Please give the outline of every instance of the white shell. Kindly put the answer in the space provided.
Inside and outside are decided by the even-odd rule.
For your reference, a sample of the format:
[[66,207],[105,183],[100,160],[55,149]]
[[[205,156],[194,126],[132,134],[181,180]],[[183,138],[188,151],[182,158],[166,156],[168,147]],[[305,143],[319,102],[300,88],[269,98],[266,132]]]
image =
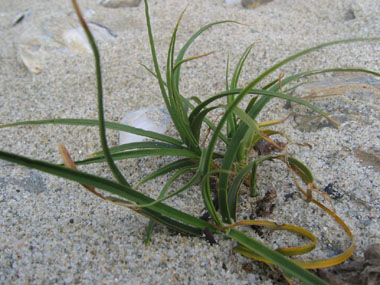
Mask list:
[[[15,45],[17,53],[17,61],[26,67],[28,71],[34,74],[39,74],[49,67],[46,64],[46,59],[50,57],[50,52],[62,51],[66,54],[66,49],[60,48],[63,46],[72,52],[79,52],[92,53],[88,40],[84,32],[82,27],[79,26],[76,18],[68,16],[64,14],[56,17],[49,17],[38,22],[33,18],[28,9],[24,14],[21,14],[15,19],[13,24],[19,24],[18,28],[20,32],[15,41]],[[116,38],[116,35],[109,29],[97,23],[89,22],[88,24],[97,42],[104,42]],[[88,10],[84,13],[90,18],[94,14],[94,10]],[[23,18],[23,15],[28,16]]]
[[37,39],[32,39],[32,40],[22,43],[17,46],[17,60],[27,68],[29,72],[34,73],[32,74],[37,74],[41,73],[42,69],[44,53],[41,50],[41,42]]
[[[86,35],[82,27],[78,27],[72,29],[64,30],[62,34],[62,38],[65,46],[72,51],[77,52],[82,52],[93,53],[90,46]],[[107,28],[89,22],[89,26],[96,40],[100,41],[104,41],[110,39],[114,37]]]
[[[149,108],[145,108],[129,113],[125,116],[123,118],[120,123],[134,127],[163,134],[167,131],[168,126],[171,122],[171,118],[165,109],[154,107]],[[120,131],[119,136],[119,145],[135,142],[140,142],[146,139],[146,137],[140,136],[126,132]]]

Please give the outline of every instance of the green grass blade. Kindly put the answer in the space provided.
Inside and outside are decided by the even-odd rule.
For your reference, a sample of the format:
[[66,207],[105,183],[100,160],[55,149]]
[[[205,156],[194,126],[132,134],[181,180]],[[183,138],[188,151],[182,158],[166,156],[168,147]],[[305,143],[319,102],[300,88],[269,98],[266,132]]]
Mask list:
[[[270,90],[255,89],[251,89],[247,94],[265,95],[261,98],[267,100],[274,97],[280,98],[300,104],[305,106],[327,118],[328,118],[328,114],[313,105],[307,101],[297,97],[290,95]],[[190,115],[189,119],[193,120],[201,111],[206,106],[211,103],[220,98],[241,92],[241,89],[237,89],[233,90],[227,91],[216,95],[204,101],[195,108]],[[261,97],[253,106],[249,112],[249,114],[254,120],[257,111],[254,112],[252,111],[255,106],[256,109],[256,104],[261,105],[259,102]],[[260,110],[261,111],[264,106],[262,106]]]
[[[237,197],[233,193],[230,197],[228,193],[232,190],[228,190],[228,173],[222,173],[219,180],[218,199],[220,211],[224,222],[232,223],[232,218],[235,216],[233,211],[231,211],[230,207],[232,204],[235,209],[236,213],[236,200],[230,200]],[[244,136],[249,135],[248,141],[245,145],[244,139],[239,140],[239,142],[233,141],[231,143],[228,147],[227,150],[231,148],[236,149],[235,154],[241,150],[247,148],[251,143],[252,137],[256,136],[260,136],[261,132],[257,124],[251,117],[238,107],[235,107],[234,112],[250,129],[245,132]],[[222,169],[229,170],[231,168],[235,155],[230,158],[228,165],[228,169],[225,169],[226,162],[223,160]],[[233,186],[234,187],[240,186],[240,183]],[[225,156],[224,160],[229,159],[229,157]],[[243,172],[239,172],[243,175],[245,170],[248,171],[246,168]],[[243,159],[247,157],[246,154]]]
[[199,140],[201,128],[205,118],[208,113],[213,110],[219,107],[220,106],[214,106],[216,107],[207,108],[205,109],[201,112],[190,122],[192,131],[196,139]]
[[[99,124],[98,120],[86,119],[77,119],[64,118],[60,119],[56,119],[40,120],[19,122],[0,125],[0,129],[3,128],[19,126],[33,125],[56,124],[79,126],[98,126]],[[168,136],[164,135],[154,132],[141,129],[118,123],[110,122],[105,122],[105,126],[110,129],[118,130],[138,135],[143,136],[165,142],[178,146],[182,146],[182,142]]]
[[[165,198],[164,197],[165,195],[170,186],[177,180],[180,176],[194,168],[191,166],[187,166],[185,167],[184,167],[175,172],[171,178],[166,182],[160,193],[158,199],[154,202],[161,201],[159,202],[164,201],[159,199]],[[190,187],[190,186],[186,187],[183,187],[186,189]],[[175,194],[176,195],[179,193]]]
[[151,236],[153,232],[154,224],[154,220],[150,219],[148,225],[146,229],[146,237],[144,241],[146,247],[147,245],[148,247],[151,237]]
[[[251,85],[255,85],[255,81],[254,81],[240,92],[238,96],[226,111],[225,115],[221,119],[210,141],[208,149],[208,155],[206,159],[207,164],[211,167],[212,155],[217,138],[218,133],[220,132],[230,113],[234,112],[238,103],[248,94],[251,93],[263,95],[254,106],[258,105],[263,97],[265,99],[272,97],[278,97],[304,105],[328,118],[328,115],[308,102],[299,98],[294,97],[290,95],[280,93],[269,90],[252,89]],[[222,165],[222,169],[226,170],[230,170],[238,150],[240,143],[248,129],[247,125],[244,124],[239,126],[227,148]],[[222,173],[219,180],[219,194],[223,201],[227,202],[226,194],[228,183],[228,174]],[[224,222],[231,222],[228,213],[228,206],[226,203],[220,206],[223,219]],[[252,118],[252,113],[255,112],[254,108],[249,112],[249,116]],[[226,95],[226,93],[221,95]]]
[[256,102],[258,98],[258,96],[254,97],[249,101],[246,108],[245,111],[247,114],[249,110],[253,107]]
[[74,0],[72,2],[76,13],[83,28],[85,32],[94,55],[95,63],[95,68],[97,87],[98,118],[99,122],[99,133],[101,144],[104,154],[107,163],[114,176],[121,184],[129,186],[127,181],[117,167],[113,160],[109,150],[107,141],[106,132],[104,113],[103,98],[103,94],[102,79],[100,57],[98,49],[94,38],[86,22],[82,16],[82,14],[76,1]]
[[[129,143],[113,147],[110,148],[110,152],[113,154],[114,153],[135,149],[157,149],[166,148],[185,149],[178,146],[170,144],[158,142],[144,141],[142,142],[137,142]],[[99,151],[94,153],[90,155],[92,157],[103,156],[103,152]]]
[[209,177],[211,174],[211,172],[207,172],[209,173],[205,175],[202,180],[202,184],[201,191],[204,204],[207,210],[214,222],[215,223],[219,226],[223,226],[223,224],[220,220],[218,216],[217,212],[213,203],[213,199],[212,198]]
[[[202,198],[205,206],[207,210],[216,225],[220,226],[224,225],[223,224],[220,220],[217,214],[217,212],[213,203],[211,192],[210,183],[210,177],[213,173],[209,170],[210,167],[205,158],[207,153],[205,149],[203,149],[201,159],[199,165],[198,171],[201,177],[202,177],[201,188]],[[219,169],[218,172],[220,171]]]
[[254,45],[255,44],[251,44],[244,52],[235,68],[233,76],[231,82],[231,89],[237,89],[238,87],[238,83],[242,69],[247,58]]
[[240,188],[241,184],[248,173],[251,169],[254,162],[250,162],[246,167],[242,168],[238,174],[235,177],[228,191],[228,210],[229,208],[231,218],[235,220],[236,222],[236,211],[237,207],[238,195]]
[[257,169],[260,163],[264,162],[265,161],[274,159],[277,156],[266,156],[255,160],[253,163],[251,171],[251,179],[250,192],[250,196],[253,197],[257,196]]
[[[158,199],[159,200],[164,197],[164,196],[172,183],[181,175],[187,171],[189,170],[185,168],[178,170],[166,183],[160,193]],[[148,245],[150,240],[151,235],[153,231],[154,225],[154,220],[151,219],[149,222],[146,233],[145,244]]]
[[179,232],[185,233],[186,234],[198,236],[202,235],[203,231],[199,228],[196,228],[169,218],[155,211],[153,211],[149,209],[141,209],[141,213],[146,216],[150,217],[152,221],[152,219],[157,222],[167,226]]
[[[199,155],[193,152],[186,149],[170,148],[162,148],[158,149],[143,149],[120,152],[111,155],[114,160],[121,160],[125,159],[138,158],[152,156],[170,156],[187,157],[192,158],[199,159]],[[96,156],[98,157],[93,157],[83,160],[79,161],[75,161],[75,164],[80,165],[84,165],[96,163],[100,163],[105,162],[104,156]]]
[[238,94],[241,90],[242,89],[237,89],[235,90],[230,90],[222,92],[211,97],[205,100],[199,104],[194,108],[193,109],[189,116],[189,120],[192,121],[193,121],[196,116],[208,105],[213,102],[219,99],[227,96],[232,95]]
[[[299,73],[288,77],[282,80],[281,81],[282,87],[290,83],[299,79],[306,78],[313,75],[334,72],[354,72],[371,74],[376,76],[380,76],[380,73],[373,71],[361,68],[330,68],[326,69],[322,69],[304,72]],[[265,106],[271,99],[271,97],[261,97],[256,103],[247,110],[251,117],[255,119]],[[280,85],[278,82],[278,78],[262,88],[266,90],[270,87],[270,91],[274,91],[276,92],[280,89]]]
[[[181,95],[180,96],[184,105],[189,109],[194,110],[195,106],[186,98]],[[209,120],[206,117],[205,119],[205,123],[213,130],[217,129],[216,128],[214,124]],[[226,144],[228,143],[228,139],[227,138],[224,134],[220,133],[220,137]],[[149,68],[142,64],[143,67],[150,73],[154,76],[156,77],[156,74],[151,70]],[[197,99],[197,103],[199,99],[194,96],[190,98]],[[165,85],[166,86],[167,86],[166,82]]]
[[340,40],[332,41],[315,46],[301,51],[288,57],[274,65],[270,68],[265,71],[248,85],[252,88],[255,86],[270,74],[282,66],[304,55],[323,48],[330,46],[339,44],[355,42],[362,41],[376,41],[380,40],[380,37],[374,37],[370,38],[355,38]]
[[144,178],[136,184],[136,187],[145,183],[155,178],[166,174],[174,170],[185,167],[192,166],[194,169],[197,165],[192,159],[186,158],[184,159],[178,160],[165,166],[161,168],[160,168]]
[[230,55],[228,52],[226,63],[226,70],[225,81],[226,91],[230,89],[229,84],[229,70],[230,58],[229,60]]
[[[208,24],[199,29],[196,33],[194,33],[181,49],[178,54],[175,63],[177,63],[181,61],[184,57],[186,52],[191,45],[203,32],[207,30],[211,27],[215,25],[226,23],[231,23],[240,24],[239,22],[231,20],[222,20],[224,21],[219,21]],[[176,85],[177,90],[179,90],[180,70],[180,68],[181,67],[177,68],[174,74],[174,81]]]
[[249,116],[248,114],[238,107],[235,107],[233,111],[242,121],[252,129],[253,129],[256,134],[259,134],[260,132],[260,130],[258,126],[258,123]]
[[241,184],[247,175],[252,169],[252,168],[256,166],[260,163],[267,160],[271,160],[277,156],[269,156],[261,157],[249,163],[247,166],[243,167],[235,177],[228,191],[228,200],[229,210],[232,218],[236,221],[236,214],[238,197],[238,193],[240,189]]
[[[228,117],[232,113],[235,108],[240,102],[249,92],[253,88],[249,85],[244,89],[243,89],[232,103],[228,108],[225,113],[220,120],[214,133],[210,140],[209,144],[206,150],[205,161],[204,166],[205,164],[205,170],[204,168],[205,174],[209,172],[211,168],[212,160],[213,155],[215,146],[220,133]],[[224,214],[225,214],[222,218],[224,222],[232,222],[229,218],[228,211],[225,211]],[[209,192],[210,187],[209,183],[211,182],[207,178],[204,188]],[[225,203],[223,206],[224,209],[228,210],[228,205]],[[239,145],[240,141],[235,145],[236,149]],[[227,203],[227,199],[224,194],[223,197],[224,198]],[[230,168],[227,169],[223,168],[223,170],[230,170]],[[219,192],[220,190],[220,183],[219,181]],[[226,160],[226,156],[222,162]],[[225,181],[226,185],[227,188],[227,181]],[[230,143],[228,149],[231,145]],[[232,165],[232,160],[231,163]]]
[[[228,195],[228,179],[227,181],[228,174],[224,173],[220,175],[219,184],[218,194],[219,210],[222,216],[223,222],[232,223],[232,219],[231,212],[229,208]],[[255,134],[259,134],[260,132],[256,122],[249,117],[244,111],[237,107],[235,107],[234,112],[236,114],[247,124],[252,131],[251,136]],[[241,144],[241,139],[238,144],[230,144],[227,148],[236,148],[237,152],[246,146]],[[231,168],[227,169],[223,168],[223,164],[222,169],[228,170]],[[231,161],[231,167],[233,161]]]
[[[238,87],[238,83],[242,69],[247,58],[254,45],[255,44],[251,44],[245,51],[239,60],[238,64],[236,65],[231,81],[230,89],[237,89]],[[236,118],[234,114],[231,114],[227,120],[227,134],[230,139],[236,130],[237,124]],[[227,103],[230,104],[234,100],[234,96],[230,94],[227,98]]]
[[[304,72],[299,73],[295,75],[290,76],[282,80],[281,81],[282,87],[289,83],[299,79],[308,77],[313,75],[332,72],[355,72],[371,74],[376,76],[380,76],[380,73],[373,71],[365,69],[359,68],[331,68],[327,69],[322,69]],[[252,108],[255,108],[255,110],[249,110],[248,112],[252,118],[256,118],[257,116],[265,106],[271,99],[270,97],[261,97]],[[270,86],[270,90],[275,92],[280,89],[280,85],[276,79],[269,84],[262,88],[267,90]]]
[[[245,51],[239,60],[239,61],[235,68],[231,81],[230,87],[231,89],[235,89],[238,87],[238,83],[242,69],[247,58],[250,52],[253,47],[252,43]],[[237,124],[236,118],[234,114],[232,114],[228,117],[227,122],[227,135],[230,139],[236,130]],[[227,98],[227,104],[231,104],[234,99],[234,96],[230,94]]]
[[[142,204],[137,207],[141,208],[150,207],[158,203],[162,202],[171,198],[179,194],[188,189],[200,180],[200,173],[198,170],[193,177],[183,186],[174,192],[164,197],[160,195],[160,197],[156,200],[150,203],[146,204]],[[181,175],[193,169],[192,165],[181,169],[176,172],[171,179],[168,180],[163,189],[162,192],[165,193],[168,188],[175,180],[177,178]]]
[[[214,124],[208,119],[205,116],[204,121],[208,126],[210,129],[214,131],[216,128]],[[190,101],[182,96],[181,96],[184,103],[187,106],[192,110],[196,107],[190,103]],[[226,143],[226,144],[228,143],[228,139],[227,138],[224,134],[220,133],[219,135],[220,139]]]
[[[111,194],[116,195],[129,201],[138,204],[147,204],[155,201],[153,199],[148,197],[141,193],[134,190],[126,185],[122,185],[116,182],[76,170],[67,168],[54,164],[43,161],[32,159],[22,156],[0,150],[0,159],[18,164],[30,168],[36,169],[46,173],[83,184],[92,186],[98,189],[101,189]],[[213,225],[162,203],[158,203],[148,208],[144,208],[140,210],[157,212],[164,217],[172,219],[198,229],[203,229],[207,227],[212,231],[216,231]],[[155,218],[153,215],[149,217]],[[198,231],[200,235],[202,231]]]
[[[176,126],[182,140],[190,149],[200,154],[199,143],[192,133],[189,121],[184,106],[181,96],[178,91],[178,87],[175,83],[174,76],[173,76],[175,67],[174,66],[174,56],[176,37],[179,25],[185,11],[185,9],[181,14],[178,20],[174,30],[172,34],[171,41],[169,47],[167,59],[166,76],[169,98],[171,105],[171,110],[172,120]],[[176,67],[180,68],[180,62],[178,62],[179,65]]]
[[153,36],[150,20],[149,11],[148,1],[144,0],[145,8],[145,13],[148,32],[149,39],[151,50],[152,57],[154,65],[156,77],[158,81],[162,96],[163,96],[165,104],[171,116],[172,117],[173,117],[171,113],[171,108],[168,96],[166,91],[164,82],[161,75],[157,58],[156,53]]
[[301,179],[307,184],[313,183],[314,179],[314,178],[311,171],[300,161],[296,159],[293,157],[288,157],[287,160],[290,166]]
[[[325,69],[320,69],[303,72],[296,74],[292,75],[281,80],[281,83],[282,87],[296,80],[305,78],[314,75],[326,73],[348,72],[365,73],[377,76],[379,77],[380,73],[370,70],[362,68],[327,68]],[[277,78],[276,80],[272,81],[262,88],[266,90],[271,89],[269,90],[275,91],[279,91],[280,87],[279,83]]]
[[258,196],[257,189],[257,173],[258,163],[254,163],[251,170],[250,188],[250,195],[251,197],[255,197]]
[[[254,80],[248,86],[252,88],[255,86],[270,74],[282,66],[293,60],[306,54],[325,47],[343,43],[347,43],[361,41],[369,41],[380,40],[380,37],[376,37],[372,38],[357,38],[342,40],[334,41],[326,43],[304,50],[289,57],[281,61],[270,68],[261,74]],[[316,71],[306,72],[291,76],[285,80],[281,81],[283,85],[296,79],[296,77],[300,78],[314,74],[329,72],[347,72],[351,70],[351,72],[362,72],[371,74],[379,76],[380,74],[376,72],[364,69],[356,68],[349,68],[345,69],[341,68],[335,68],[331,69],[327,69]],[[248,111],[251,117],[255,119],[264,107],[271,99],[270,97],[261,97],[254,106],[254,110]],[[277,78],[262,89],[268,89],[270,86],[272,91],[278,91],[280,87]],[[277,82],[276,86],[272,86],[276,83]]]
[[189,61],[195,60],[200,58],[205,57],[214,53],[215,53],[215,51],[211,51],[213,52],[210,52],[196,56],[194,56],[183,59],[175,64],[173,71],[177,71],[175,70],[184,63],[188,62]]

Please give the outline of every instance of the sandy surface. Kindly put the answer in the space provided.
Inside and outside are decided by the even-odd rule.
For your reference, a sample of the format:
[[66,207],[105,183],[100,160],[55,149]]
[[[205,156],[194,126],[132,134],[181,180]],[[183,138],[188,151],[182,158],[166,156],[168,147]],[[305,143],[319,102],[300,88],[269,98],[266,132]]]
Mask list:
[[[206,240],[178,235],[162,227],[156,227],[149,249],[144,247],[143,242],[147,220],[123,208],[105,203],[82,190],[79,185],[0,161],[0,283],[112,283],[239,284],[272,284],[273,276],[264,265],[253,262],[231,252],[233,242],[218,237],[218,244],[211,247]],[[235,64],[248,44],[257,43],[247,62],[241,82],[246,83],[275,62],[299,50],[327,41],[358,36],[365,37],[380,35],[380,6],[375,1],[277,0],[253,10],[244,9],[239,5],[225,5],[223,0],[191,0],[178,34],[178,48],[203,24],[222,19],[233,19],[246,23],[249,27],[230,24],[214,27],[200,38],[189,51],[190,56],[216,50],[212,56],[186,64],[183,70],[181,88],[184,95],[204,98],[223,90],[227,53]],[[25,120],[70,117],[79,118],[96,118],[96,96],[93,60],[90,54],[64,44],[62,32],[79,27],[69,1],[34,1],[16,0],[0,2],[0,124]],[[375,168],[364,164],[354,155],[356,149],[380,151],[380,126],[378,121],[365,122],[352,120],[339,129],[324,128],[308,133],[293,127],[293,120],[279,127],[295,140],[313,144],[312,152],[305,148],[294,149],[298,158],[310,165],[321,188],[333,182],[344,196],[335,202],[336,211],[348,224],[356,237],[356,256],[361,256],[368,245],[380,241],[379,221],[380,217],[380,175]],[[128,112],[144,107],[164,106],[155,79],[140,66],[140,62],[152,67],[145,24],[143,4],[136,8],[109,9],[98,6],[95,0],[79,1],[89,20],[107,27],[117,37],[105,35],[99,43],[103,62],[106,120],[118,121]],[[339,253],[347,241],[337,225],[313,207],[296,198],[286,202],[284,196],[296,190],[282,165],[268,163],[262,170],[259,188],[262,193],[273,188],[279,193],[271,219],[304,226],[319,235],[320,245],[313,257],[325,257]],[[54,162],[60,162],[56,143],[63,142],[76,160],[100,148],[95,128],[56,126],[39,126],[0,129],[0,149]],[[281,69],[285,74],[323,67],[363,67],[379,71],[380,61],[380,42],[347,44],[312,53]],[[175,21],[187,3],[179,0],[150,1],[152,23],[161,67],[165,65],[165,55]],[[165,161],[155,158],[119,163],[132,184]],[[202,211],[199,188],[195,187],[180,199],[169,203],[194,214]],[[20,63],[18,50],[27,44],[40,73],[34,75]],[[264,113],[265,118],[283,118],[287,113],[282,101],[273,100]],[[275,246],[294,242],[294,236],[276,234],[264,236],[264,241]],[[107,177],[111,174],[101,164],[81,169]],[[142,187],[141,191],[154,195],[164,179]],[[30,12],[19,24],[11,26],[16,17],[29,8]],[[117,144],[118,132],[108,131],[110,145]],[[245,211],[240,216],[249,215],[252,205],[244,196]]]

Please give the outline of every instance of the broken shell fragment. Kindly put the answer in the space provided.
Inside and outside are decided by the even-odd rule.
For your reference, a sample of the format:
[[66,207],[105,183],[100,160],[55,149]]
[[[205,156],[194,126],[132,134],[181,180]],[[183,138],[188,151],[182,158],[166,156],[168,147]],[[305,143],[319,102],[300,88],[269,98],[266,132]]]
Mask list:
[[28,70],[29,71],[34,74],[37,74],[41,73],[43,62],[43,54],[41,51],[41,44],[39,40],[38,39],[34,39],[30,41],[22,44],[19,44],[17,52],[17,58],[19,62],[25,66]]
[[[89,43],[86,35],[81,27],[71,28],[73,29],[64,30],[62,34],[62,38],[65,46],[72,51],[76,52],[80,52],[93,53]],[[116,35],[112,33],[109,29],[99,24],[93,23],[88,23],[89,26],[96,40],[103,41],[116,37]]]
[[[166,132],[171,121],[171,119],[169,115],[165,109],[156,107],[149,108],[145,108],[129,113],[125,116],[123,118],[120,123],[137,128],[143,129],[149,131],[153,131],[157,133],[163,134]],[[139,142],[144,141],[145,137],[121,131],[120,130],[119,137],[119,145],[135,142]]]

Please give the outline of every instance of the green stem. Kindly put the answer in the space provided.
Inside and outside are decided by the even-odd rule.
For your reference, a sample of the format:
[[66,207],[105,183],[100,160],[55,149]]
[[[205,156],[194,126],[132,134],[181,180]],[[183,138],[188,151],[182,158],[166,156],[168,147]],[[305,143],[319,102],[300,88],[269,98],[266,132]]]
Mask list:
[[118,182],[124,185],[130,186],[122,174],[117,167],[112,158],[108,146],[106,135],[105,121],[104,117],[103,96],[102,77],[101,72],[101,68],[100,57],[98,49],[93,36],[91,32],[82,15],[76,0],[72,0],[73,5],[80,22],[86,34],[94,55],[95,60],[97,88],[98,112],[99,128],[99,132],[101,144],[106,161],[114,176]]

